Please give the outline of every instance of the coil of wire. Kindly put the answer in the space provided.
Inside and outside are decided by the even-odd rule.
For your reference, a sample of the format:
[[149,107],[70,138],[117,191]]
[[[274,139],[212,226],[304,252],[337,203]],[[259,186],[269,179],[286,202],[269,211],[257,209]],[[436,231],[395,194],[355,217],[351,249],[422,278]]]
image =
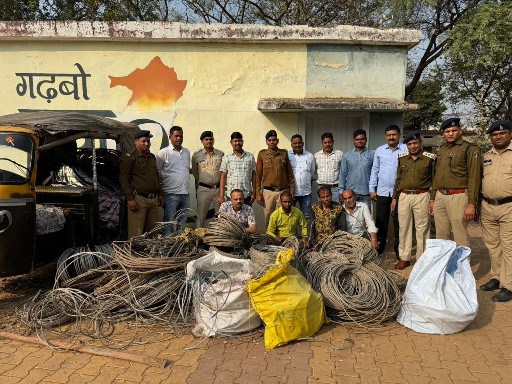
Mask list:
[[241,223],[234,217],[226,213],[219,213],[218,217],[214,219],[208,224],[203,240],[204,243],[211,246],[234,248],[245,248],[249,242],[249,237]]

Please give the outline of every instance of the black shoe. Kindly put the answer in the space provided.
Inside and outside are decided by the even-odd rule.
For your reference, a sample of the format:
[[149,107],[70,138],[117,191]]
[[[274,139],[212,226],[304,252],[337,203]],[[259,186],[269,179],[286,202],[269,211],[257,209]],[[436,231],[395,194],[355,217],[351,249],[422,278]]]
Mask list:
[[509,290],[505,288],[501,288],[499,292],[492,297],[492,301],[495,302],[507,302],[512,300],[512,291]]
[[493,291],[499,289],[500,285],[500,283],[497,279],[493,278],[490,281],[480,287],[481,290],[486,291]]

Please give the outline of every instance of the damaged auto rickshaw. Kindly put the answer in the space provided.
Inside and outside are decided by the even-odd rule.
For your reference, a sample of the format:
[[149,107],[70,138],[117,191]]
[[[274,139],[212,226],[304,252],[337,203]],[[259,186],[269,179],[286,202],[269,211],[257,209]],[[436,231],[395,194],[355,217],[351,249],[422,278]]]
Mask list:
[[24,112],[0,117],[0,277],[24,273],[33,269],[35,263],[58,257],[62,251],[70,247],[101,244],[124,238],[126,229],[125,207],[118,180],[118,159],[121,153],[130,153],[134,147],[134,133],[140,129],[136,124],[120,122],[112,119],[72,112]]

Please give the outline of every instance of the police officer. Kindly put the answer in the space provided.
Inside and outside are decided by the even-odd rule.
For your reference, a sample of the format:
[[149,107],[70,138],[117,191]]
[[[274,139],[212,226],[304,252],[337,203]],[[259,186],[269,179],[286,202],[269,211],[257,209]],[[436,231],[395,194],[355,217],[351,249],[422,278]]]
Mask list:
[[399,225],[399,260],[395,265],[395,269],[401,270],[409,266],[412,252],[412,244],[413,224],[416,231],[416,261],[421,256],[425,249],[426,239],[429,239],[430,217],[428,212],[430,197],[430,189],[436,156],[423,150],[420,132],[412,132],[404,138],[403,143],[407,145],[408,152],[402,153],[398,155],[397,175],[391,207],[392,213],[396,208],[399,199],[398,214],[400,218]]
[[429,207],[429,214],[434,215],[436,228],[436,238],[441,239],[450,239],[451,232],[458,246],[469,246],[469,239],[467,231],[468,222],[477,218],[476,208],[481,181],[481,155],[479,147],[463,140],[459,118],[449,118],[442,123],[440,129],[446,142],[438,150],[433,183],[433,190]]
[[481,210],[481,222],[484,242],[489,251],[491,260],[491,280],[479,288],[485,291],[492,291],[500,289],[500,291],[491,298],[493,302],[507,302],[512,300],[512,228],[510,224],[512,220],[512,137],[510,121],[500,120],[491,124],[488,131],[493,148],[484,154],[483,159],[482,201]]
[[288,155],[287,150],[278,148],[279,139],[275,130],[270,130],[265,137],[268,148],[259,151],[257,158],[256,171],[256,201],[264,207],[265,224],[268,225],[269,219],[272,212],[280,206],[279,196],[281,191],[285,190],[289,190],[293,197],[295,193],[295,182],[293,172]]
[[204,131],[200,136],[200,140],[204,147],[198,150],[192,155],[191,162],[191,167],[192,173],[195,179],[197,203],[197,228],[204,228],[204,223],[212,201],[214,206],[215,211],[219,211],[219,204],[218,202],[220,194],[220,168],[224,152],[214,148],[214,137],[212,131]]
[[163,198],[163,191],[159,175],[157,168],[155,155],[150,152],[150,140],[152,136],[148,130],[139,130],[135,135],[135,149],[132,153],[120,156],[120,174],[119,178],[122,191],[127,201],[128,209],[128,238],[141,235],[153,229],[157,220],[158,214],[158,207],[162,206]]

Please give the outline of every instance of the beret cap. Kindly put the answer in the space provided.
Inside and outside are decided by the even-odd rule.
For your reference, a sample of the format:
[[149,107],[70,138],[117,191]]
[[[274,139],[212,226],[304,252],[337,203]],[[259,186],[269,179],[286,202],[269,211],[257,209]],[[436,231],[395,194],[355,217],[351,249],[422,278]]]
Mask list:
[[203,140],[204,138],[211,137],[213,138],[214,136],[212,131],[206,131],[202,132],[200,136],[200,140]]
[[512,130],[511,124],[510,121],[506,120],[497,120],[490,125],[486,132],[488,134],[489,134],[497,130]]
[[138,138],[145,137],[152,138],[153,136],[150,132],[149,130],[139,130],[141,131],[137,131],[134,136],[135,139],[140,139]]
[[271,130],[266,133],[265,138],[267,140],[271,137],[277,137],[277,132],[275,130]]
[[419,131],[414,131],[405,136],[403,140],[403,143],[406,144],[410,141],[413,140],[421,140],[421,135]]
[[460,118],[449,118],[442,122],[441,126],[440,127],[440,131],[445,131],[443,130],[449,127],[453,127],[456,126],[460,127]]

